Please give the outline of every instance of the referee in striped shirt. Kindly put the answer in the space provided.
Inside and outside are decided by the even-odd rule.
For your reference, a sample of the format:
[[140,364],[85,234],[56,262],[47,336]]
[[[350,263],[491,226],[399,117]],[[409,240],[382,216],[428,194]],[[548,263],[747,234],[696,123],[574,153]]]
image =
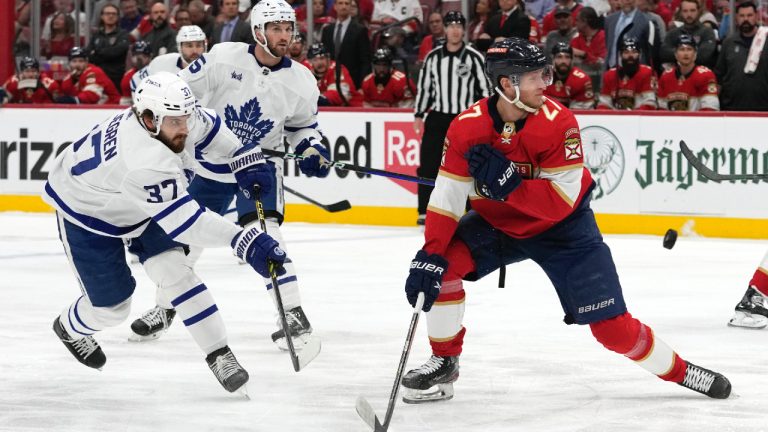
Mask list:
[[[414,129],[417,134],[423,133],[420,152],[420,165],[417,172],[420,177],[436,178],[441,160],[443,143],[449,126],[454,117],[469,107],[472,103],[489,95],[489,88],[484,71],[484,60],[482,54],[463,43],[466,19],[459,11],[450,11],[445,14],[443,21],[445,27],[446,41],[443,46],[433,49],[426,57],[418,79],[415,112]],[[418,225],[424,225],[426,210],[433,187],[418,184]]]

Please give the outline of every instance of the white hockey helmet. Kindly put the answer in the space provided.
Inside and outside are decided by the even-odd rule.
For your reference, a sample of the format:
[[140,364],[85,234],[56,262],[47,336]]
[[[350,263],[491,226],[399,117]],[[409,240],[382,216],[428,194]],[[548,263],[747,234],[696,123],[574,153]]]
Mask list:
[[155,125],[155,132],[147,129],[151,136],[156,136],[160,131],[160,126],[165,116],[181,116],[193,114],[195,110],[196,100],[191,90],[185,81],[176,75],[169,72],[159,72],[143,79],[137,87],[134,96],[134,109],[137,116],[139,116],[140,124],[146,129],[146,126],[141,118],[142,114],[149,109],[153,115],[153,121]]
[[257,31],[260,31],[265,37],[265,31],[267,23],[274,22],[292,22],[294,35],[296,32],[296,15],[294,9],[284,0],[260,0],[252,9],[250,15],[251,29],[255,41],[271,54],[274,56],[267,47],[266,42],[262,43],[257,36]]
[[188,25],[180,28],[176,36],[177,49],[180,54],[181,52],[181,43],[184,42],[203,41],[205,44],[205,51],[207,52],[208,48],[206,35],[200,27],[195,25]]

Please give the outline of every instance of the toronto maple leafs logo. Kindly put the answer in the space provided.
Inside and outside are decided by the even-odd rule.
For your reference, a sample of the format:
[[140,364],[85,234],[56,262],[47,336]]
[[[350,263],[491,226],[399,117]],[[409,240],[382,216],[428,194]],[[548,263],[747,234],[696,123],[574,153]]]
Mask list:
[[264,137],[274,128],[274,121],[262,118],[262,113],[259,101],[255,97],[245,102],[240,108],[238,113],[232,105],[227,104],[225,108],[225,120],[228,127],[240,140],[244,145],[259,144]]

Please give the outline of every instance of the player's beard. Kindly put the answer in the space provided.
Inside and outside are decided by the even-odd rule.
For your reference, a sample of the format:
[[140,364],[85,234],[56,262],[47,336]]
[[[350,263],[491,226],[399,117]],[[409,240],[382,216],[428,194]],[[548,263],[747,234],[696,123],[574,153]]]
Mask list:
[[632,77],[636,74],[639,68],[639,60],[633,58],[633,59],[622,59],[621,73],[626,76]]
[[563,80],[567,77],[570,71],[570,65],[566,64],[563,63],[563,64],[556,65],[555,70],[557,77]]
[[280,58],[286,56],[288,52],[290,46],[290,42],[283,44],[279,42],[274,44],[268,44],[267,46],[270,52],[276,57]]
[[168,137],[165,133],[161,131],[157,136],[159,140],[175,153],[181,153],[184,149],[187,136],[186,134],[177,134],[172,137]]
[[374,74],[374,80],[375,84],[385,86],[387,85],[390,79],[391,75],[387,72],[380,73],[376,72]]

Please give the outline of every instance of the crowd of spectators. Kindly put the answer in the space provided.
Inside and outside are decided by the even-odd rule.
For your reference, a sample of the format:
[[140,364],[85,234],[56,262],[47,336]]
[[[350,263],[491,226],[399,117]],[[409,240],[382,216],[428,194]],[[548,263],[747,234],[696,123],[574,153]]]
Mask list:
[[[735,10],[729,11],[727,0],[469,0],[472,12],[467,18],[466,33],[470,44],[482,53],[496,39],[514,36],[532,40],[553,58],[555,80],[546,93],[575,109],[768,110],[768,52],[765,45],[768,27],[761,27],[764,9],[750,0],[737,1]],[[177,50],[176,33],[181,26],[196,25],[206,34],[208,48],[226,41],[253,43],[248,13],[257,0],[170,0],[170,9],[160,0],[90,0],[91,17],[74,9],[74,0],[41,0],[40,57],[31,58],[30,0],[17,0],[15,52],[19,73],[8,79],[0,90],[0,103],[99,103],[130,102],[130,96],[121,85],[126,72],[146,64],[148,59]],[[444,13],[460,9],[460,1],[436,0],[312,0],[313,27],[307,25],[306,3],[302,0],[288,0],[297,11],[298,34],[290,50],[291,57],[313,70],[322,91],[321,105],[381,107],[412,107],[416,89],[412,85],[428,52],[445,44]],[[77,92],[98,82],[97,97],[79,98]],[[398,82],[396,93],[386,88],[391,78]],[[307,43],[306,32],[312,27],[313,45]]]

